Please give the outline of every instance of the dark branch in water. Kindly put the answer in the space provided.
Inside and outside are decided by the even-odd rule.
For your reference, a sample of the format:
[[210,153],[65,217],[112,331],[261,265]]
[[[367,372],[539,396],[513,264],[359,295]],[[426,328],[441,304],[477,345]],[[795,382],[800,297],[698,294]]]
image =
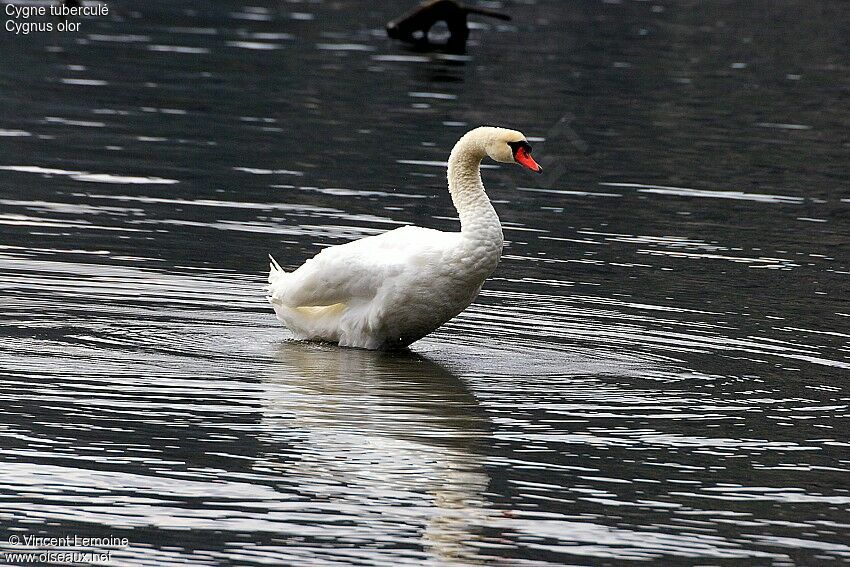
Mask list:
[[427,48],[443,47],[432,43],[427,35],[431,28],[438,22],[442,21],[446,23],[450,36],[444,47],[451,51],[464,51],[469,35],[467,16],[473,14],[491,17],[507,21],[511,19],[509,15],[490,10],[463,6],[452,0],[431,0],[424,3],[412,12],[387,24],[386,29],[389,37],[413,44],[418,47]]

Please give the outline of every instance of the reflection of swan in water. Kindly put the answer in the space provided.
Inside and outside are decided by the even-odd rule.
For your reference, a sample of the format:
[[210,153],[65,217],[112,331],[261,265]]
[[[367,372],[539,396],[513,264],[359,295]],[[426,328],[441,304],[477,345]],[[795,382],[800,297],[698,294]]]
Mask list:
[[473,560],[477,549],[466,544],[477,539],[476,530],[487,513],[482,499],[489,480],[483,468],[485,458],[478,446],[489,434],[489,422],[466,385],[442,365],[410,352],[392,354],[292,342],[279,345],[276,355],[281,365],[265,380],[266,392],[263,399],[263,430],[272,449],[261,456],[257,466],[280,478],[282,492],[297,494],[299,518],[304,510],[312,513],[310,525],[319,541],[331,542],[334,548],[350,546],[350,551],[377,544],[381,555],[444,561]]

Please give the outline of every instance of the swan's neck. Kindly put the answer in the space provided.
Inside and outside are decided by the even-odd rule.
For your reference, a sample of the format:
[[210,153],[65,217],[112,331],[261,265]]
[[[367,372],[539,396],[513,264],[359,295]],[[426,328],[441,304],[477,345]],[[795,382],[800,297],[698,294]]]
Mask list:
[[490,242],[501,253],[503,237],[500,221],[486,193],[481,179],[480,170],[481,162],[486,155],[482,141],[473,135],[474,131],[460,139],[452,150],[448,163],[448,185],[453,203],[459,214],[462,235],[468,239]]

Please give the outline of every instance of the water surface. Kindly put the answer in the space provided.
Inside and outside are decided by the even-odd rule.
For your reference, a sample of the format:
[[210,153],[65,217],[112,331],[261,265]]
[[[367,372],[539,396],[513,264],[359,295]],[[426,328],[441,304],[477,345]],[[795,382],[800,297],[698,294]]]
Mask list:
[[[121,565],[414,564],[607,565],[653,561],[669,565],[831,565],[850,561],[850,453],[847,440],[850,309],[848,126],[847,16],[840,2],[786,2],[770,9],[743,3],[542,1],[505,4],[514,22],[477,24],[466,56],[413,52],[384,38],[383,23],[409,8],[409,2],[214,3],[154,1],[113,6],[110,18],[83,21],[80,34],[0,35],[6,57],[0,68],[0,331],[0,521],[3,546],[15,534],[127,537],[131,545],[111,551]],[[453,142],[469,128],[485,123],[517,127],[530,136],[545,176],[503,166],[484,169],[485,183],[506,228],[505,258],[473,307],[405,353],[393,355],[296,343],[274,318],[263,294],[267,252],[292,268],[324,247],[414,223],[451,231],[458,223],[445,189],[444,164]]]

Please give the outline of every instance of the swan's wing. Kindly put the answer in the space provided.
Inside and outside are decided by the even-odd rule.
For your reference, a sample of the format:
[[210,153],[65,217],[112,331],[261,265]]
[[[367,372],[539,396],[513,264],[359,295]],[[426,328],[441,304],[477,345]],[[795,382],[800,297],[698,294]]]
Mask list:
[[417,270],[431,255],[438,254],[450,247],[456,235],[417,227],[403,227],[389,232],[325,249],[290,274],[286,274],[270,287],[271,298],[291,307],[322,306],[346,303],[359,299],[369,301],[386,281]]

